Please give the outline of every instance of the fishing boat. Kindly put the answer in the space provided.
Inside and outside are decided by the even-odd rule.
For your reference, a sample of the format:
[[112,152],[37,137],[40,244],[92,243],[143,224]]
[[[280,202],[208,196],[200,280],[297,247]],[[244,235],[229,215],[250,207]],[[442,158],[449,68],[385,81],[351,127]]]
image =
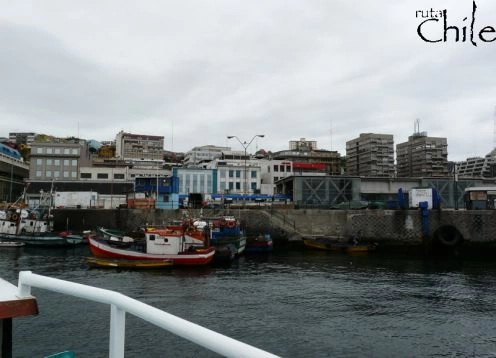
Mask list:
[[[33,209],[26,208],[24,201],[27,186],[22,196],[14,203],[0,212],[0,240],[7,241],[19,242],[29,246],[71,246],[84,243],[85,241],[82,235],[76,235],[67,231],[59,233],[53,231],[53,216],[51,213],[51,203],[46,207],[39,206]],[[51,198],[53,186],[48,196]],[[44,201],[40,198],[40,202]]]
[[110,240],[93,237],[88,237],[90,250],[95,257],[131,260],[172,260],[175,265],[205,265],[211,262],[215,253],[215,248],[210,246],[208,242],[200,241],[191,242],[185,235],[169,229],[156,229],[151,231],[146,231],[144,239],[137,239],[124,246],[115,243]]
[[7,241],[19,242],[29,246],[69,246],[83,244],[85,241],[82,235],[76,235],[67,231],[59,233],[54,232],[50,230],[51,225],[50,221],[52,218],[47,216],[43,217],[39,212],[26,210],[12,209],[8,209],[0,220],[0,240]]
[[86,260],[87,265],[91,267],[104,268],[114,268],[137,269],[160,269],[173,266],[173,260],[137,260],[115,259],[110,259],[94,257],[87,257]]
[[271,236],[268,232],[264,234],[261,234],[257,236],[252,237],[248,237],[247,240],[245,252],[248,253],[265,253],[273,251],[273,241]]
[[246,237],[240,226],[240,222],[233,216],[221,216],[223,217],[205,220],[203,225],[209,228],[211,245],[212,244],[216,249],[215,261],[221,261],[232,260],[241,255],[246,250]]
[[360,244],[357,240],[353,240],[350,242],[344,242],[329,238],[322,237],[320,238],[304,238],[303,241],[305,246],[309,248],[330,251],[334,252],[355,253],[375,251],[376,245],[374,244]]

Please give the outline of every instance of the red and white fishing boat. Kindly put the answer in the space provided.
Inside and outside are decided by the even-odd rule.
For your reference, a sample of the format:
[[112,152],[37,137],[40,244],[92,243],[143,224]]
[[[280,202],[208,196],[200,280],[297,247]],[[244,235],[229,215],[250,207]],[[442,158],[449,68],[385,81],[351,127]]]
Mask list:
[[147,229],[145,232],[145,238],[141,240],[135,240],[124,245],[115,243],[111,240],[92,237],[88,238],[90,249],[93,255],[97,257],[133,260],[173,260],[174,265],[205,265],[211,262],[215,253],[215,248],[209,245],[208,235],[200,235],[203,231],[192,228],[166,227],[168,228]]

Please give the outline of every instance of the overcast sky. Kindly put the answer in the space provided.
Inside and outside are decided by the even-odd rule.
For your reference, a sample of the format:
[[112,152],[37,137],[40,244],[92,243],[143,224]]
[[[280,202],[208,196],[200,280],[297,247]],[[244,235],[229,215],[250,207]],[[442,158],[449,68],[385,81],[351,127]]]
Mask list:
[[[25,131],[100,140],[113,140],[119,131],[165,136],[165,150],[188,151],[194,146],[209,145],[231,146],[233,150],[244,149],[235,139],[227,140],[229,134],[248,142],[258,133],[266,136],[253,141],[248,150],[264,149],[275,151],[287,149],[290,140],[315,140],[320,149],[337,150],[344,156],[346,142],[364,133],[394,134],[395,144],[405,142],[414,131],[416,118],[420,120],[419,128],[430,136],[448,138],[448,160],[458,160],[487,154],[495,143],[496,73],[496,42],[481,42],[478,32],[486,26],[496,27],[496,1],[478,0],[474,26],[475,47],[470,40],[455,42],[453,30],[448,36],[448,42],[427,43],[417,33],[417,27],[425,18],[416,17],[418,10],[447,10],[449,25],[466,26],[469,37],[473,1],[377,0],[178,0],[110,1],[100,0],[20,1],[0,0],[0,137],[12,132]],[[426,23],[421,29],[429,39],[443,38],[443,19]],[[485,39],[495,38],[495,33],[485,32]]]

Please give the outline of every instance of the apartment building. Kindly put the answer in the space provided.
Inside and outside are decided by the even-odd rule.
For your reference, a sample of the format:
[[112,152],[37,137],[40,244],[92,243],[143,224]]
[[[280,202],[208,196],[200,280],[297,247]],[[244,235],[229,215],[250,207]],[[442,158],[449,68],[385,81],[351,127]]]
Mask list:
[[491,178],[496,176],[496,149],[490,152],[490,153],[483,157],[472,157],[465,160],[457,163],[457,171],[458,175],[462,177],[487,178]]
[[439,137],[429,137],[426,132],[417,132],[408,138],[407,142],[401,143],[396,146],[397,172],[397,177],[441,177],[448,176],[448,164],[447,139]]
[[154,165],[158,162],[162,163],[164,154],[164,136],[159,136],[127,133],[120,131],[116,136],[115,146],[116,148],[116,157],[125,161],[132,161],[134,165],[141,165],[145,166],[150,165]]
[[346,142],[346,174],[354,176],[389,177],[393,177],[395,173],[394,160],[394,142],[393,135],[387,134],[363,133],[359,137]]

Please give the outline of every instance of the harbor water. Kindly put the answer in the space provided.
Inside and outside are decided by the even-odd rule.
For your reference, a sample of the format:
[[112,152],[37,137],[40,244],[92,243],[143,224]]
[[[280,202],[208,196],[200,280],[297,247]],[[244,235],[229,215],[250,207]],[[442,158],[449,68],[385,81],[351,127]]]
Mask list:
[[[200,325],[283,357],[496,357],[496,262],[488,260],[432,259],[377,253],[351,255],[305,250],[285,250],[266,255],[243,256],[229,266],[212,266],[200,268],[172,268],[156,271],[137,271],[88,268],[84,262],[90,251],[86,246],[72,249],[37,249],[26,247],[20,249],[0,248],[0,277],[16,285],[19,271],[28,269],[34,273],[117,291]],[[40,357],[66,350],[73,350],[77,357],[107,357],[108,351],[110,306],[34,288],[31,293],[37,298],[40,312],[38,316],[19,318],[13,321],[13,357]],[[216,354],[128,314],[126,318],[126,357],[216,357]]]

